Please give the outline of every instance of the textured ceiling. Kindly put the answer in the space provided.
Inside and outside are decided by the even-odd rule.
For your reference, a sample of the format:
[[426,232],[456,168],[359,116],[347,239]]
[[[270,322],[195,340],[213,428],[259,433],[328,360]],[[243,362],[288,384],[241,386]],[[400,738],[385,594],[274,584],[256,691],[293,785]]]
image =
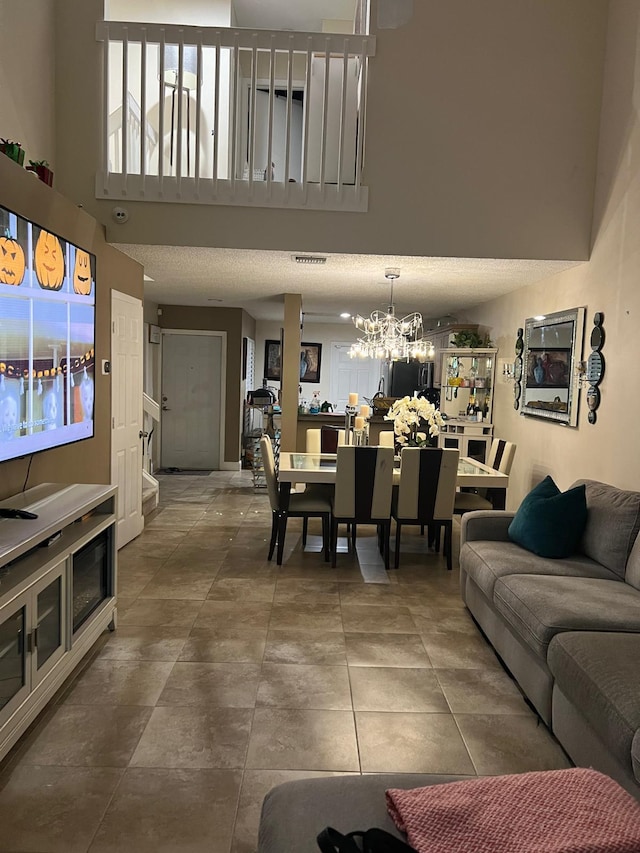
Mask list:
[[418,310],[427,318],[436,319],[457,314],[463,310],[553,275],[577,264],[570,261],[548,261],[441,258],[332,254],[323,265],[298,264],[292,261],[292,254],[288,252],[116,244],[119,249],[139,261],[152,281],[145,281],[145,297],[157,303],[196,306],[242,307],[256,319],[282,321],[283,293],[302,293],[305,322],[339,322],[340,312],[368,314],[371,310],[388,305],[390,286],[384,275],[386,267],[400,268],[400,276],[394,286],[394,300],[398,314]]

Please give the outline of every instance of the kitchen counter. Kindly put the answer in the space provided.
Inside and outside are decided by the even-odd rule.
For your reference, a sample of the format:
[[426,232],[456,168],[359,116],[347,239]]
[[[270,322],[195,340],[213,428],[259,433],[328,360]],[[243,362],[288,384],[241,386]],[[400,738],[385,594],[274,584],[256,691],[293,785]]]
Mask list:
[[[345,412],[340,413],[298,414],[297,436],[296,449],[299,452],[304,452],[306,447],[306,431],[310,428],[320,428],[324,425],[331,426],[343,429],[345,424]],[[370,439],[370,444],[377,444],[379,433],[384,430],[389,430],[393,428],[393,423],[390,421],[385,421],[383,415],[374,415],[369,419]]]

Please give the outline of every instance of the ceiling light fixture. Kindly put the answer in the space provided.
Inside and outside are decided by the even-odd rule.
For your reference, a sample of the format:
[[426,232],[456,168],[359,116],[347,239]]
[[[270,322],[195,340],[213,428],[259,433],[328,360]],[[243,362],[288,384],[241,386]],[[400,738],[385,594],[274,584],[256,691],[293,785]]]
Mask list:
[[303,255],[293,255],[291,259],[297,263],[306,264],[325,264],[327,259],[327,258],[323,256]]
[[412,358],[425,359],[434,355],[434,348],[432,342],[422,338],[423,322],[422,314],[415,312],[399,319],[395,315],[395,309],[393,301],[393,282],[400,277],[400,270],[395,268],[387,268],[384,275],[390,282],[391,291],[387,312],[376,310],[371,313],[369,318],[365,318],[358,314],[353,317],[354,326],[364,332],[364,336],[352,345],[349,353],[350,357],[375,358],[389,360],[408,360]]
[[341,318],[346,319],[350,319],[352,315],[348,312],[342,312],[340,315]]

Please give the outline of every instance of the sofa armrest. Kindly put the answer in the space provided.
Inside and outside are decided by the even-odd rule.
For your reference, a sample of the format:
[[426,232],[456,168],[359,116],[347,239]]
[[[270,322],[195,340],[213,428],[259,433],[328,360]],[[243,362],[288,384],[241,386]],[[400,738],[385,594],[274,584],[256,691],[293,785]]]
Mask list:
[[460,543],[461,547],[467,541],[479,540],[502,541],[508,541],[508,528],[516,512],[492,510],[481,510],[464,513],[461,518],[461,536]]

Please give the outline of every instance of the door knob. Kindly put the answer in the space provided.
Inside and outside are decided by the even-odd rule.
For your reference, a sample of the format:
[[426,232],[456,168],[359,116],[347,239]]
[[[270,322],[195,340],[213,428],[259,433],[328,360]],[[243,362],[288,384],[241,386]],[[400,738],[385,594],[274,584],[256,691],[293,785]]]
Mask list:
[[170,408],[166,406],[162,406],[162,411],[168,411],[172,410]]
[[140,430],[139,433],[139,438],[144,438],[148,437],[149,433],[145,431]]

